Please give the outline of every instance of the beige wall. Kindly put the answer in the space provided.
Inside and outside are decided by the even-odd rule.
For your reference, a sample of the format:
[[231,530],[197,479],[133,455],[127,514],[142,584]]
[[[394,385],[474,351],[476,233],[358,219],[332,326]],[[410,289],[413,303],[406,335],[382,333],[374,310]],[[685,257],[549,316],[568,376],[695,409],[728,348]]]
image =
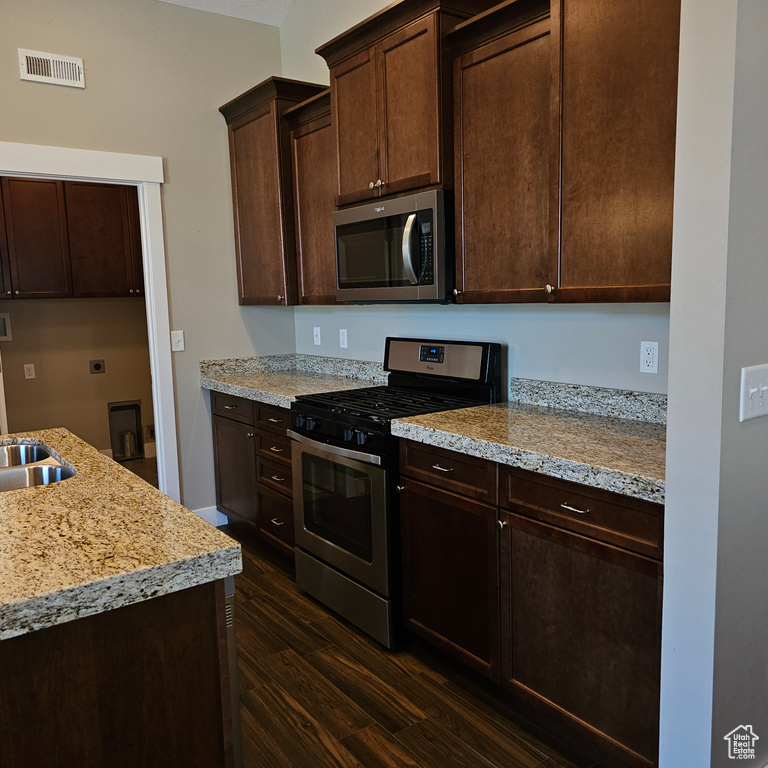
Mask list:
[[[110,448],[108,402],[141,399],[143,424],[153,424],[151,383],[145,307],[143,300],[118,299],[0,300],[0,312],[10,313],[13,341],[0,342],[9,431],[13,432],[64,426],[100,450]],[[89,360],[104,359],[106,371],[102,374],[90,374]],[[24,379],[23,366],[29,363],[35,364],[36,379]]]
[[[172,328],[185,330],[187,350],[173,355],[184,504],[195,509],[214,505],[213,471],[208,400],[199,387],[199,359],[293,350],[295,339],[291,308],[240,308],[237,304],[232,216],[226,126],[218,107],[272,74],[280,74],[280,45],[278,28],[192,10],[153,0],[3,0],[0,15],[0,140],[160,156],[165,159],[166,184],[162,185]],[[17,47],[83,57],[87,88],[83,90],[19,81],[16,53]]]

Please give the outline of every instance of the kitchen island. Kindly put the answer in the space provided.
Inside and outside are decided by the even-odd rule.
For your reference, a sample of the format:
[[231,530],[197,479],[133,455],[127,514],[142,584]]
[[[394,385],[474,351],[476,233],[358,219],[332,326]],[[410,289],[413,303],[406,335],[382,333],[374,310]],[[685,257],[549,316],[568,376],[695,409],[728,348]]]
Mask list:
[[48,446],[56,460],[77,472],[74,477],[51,484],[0,493],[0,676],[4,687],[0,700],[0,766],[16,766],[231,765],[232,756],[232,710],[230,700],[223,580],[242,570],[239,545],[195,515],[66,430],[54,429],[2,437],[0,444],[30,441]]

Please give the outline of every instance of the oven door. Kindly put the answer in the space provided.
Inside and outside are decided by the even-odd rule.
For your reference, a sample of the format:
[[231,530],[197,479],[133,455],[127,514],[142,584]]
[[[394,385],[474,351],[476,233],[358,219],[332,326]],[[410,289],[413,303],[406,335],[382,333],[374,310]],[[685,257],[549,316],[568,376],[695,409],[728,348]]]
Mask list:
[[389,588],[387,511],[388,507],[388,473],[381,456],[330,445],[316,441],[289,430],[292,441],[294,499],[295,541],[297,546],[382,595],[388,596]]

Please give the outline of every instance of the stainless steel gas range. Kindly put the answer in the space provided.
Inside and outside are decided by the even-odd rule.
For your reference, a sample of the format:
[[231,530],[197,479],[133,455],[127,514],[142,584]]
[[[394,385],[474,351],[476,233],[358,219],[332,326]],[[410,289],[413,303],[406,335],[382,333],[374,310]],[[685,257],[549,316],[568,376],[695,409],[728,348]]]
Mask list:
[[501,345],[487,342],[442,341],[404,338],[386,338],[384,367],[389,373],[388,385],[298,397],[292,408],[292,439],[297,585],[386,646],[396,646],[400,633],[400,597],[399,512],[397,500],[398,462],[397,439],[390,434],[391,419],[497,402],[503,399]]

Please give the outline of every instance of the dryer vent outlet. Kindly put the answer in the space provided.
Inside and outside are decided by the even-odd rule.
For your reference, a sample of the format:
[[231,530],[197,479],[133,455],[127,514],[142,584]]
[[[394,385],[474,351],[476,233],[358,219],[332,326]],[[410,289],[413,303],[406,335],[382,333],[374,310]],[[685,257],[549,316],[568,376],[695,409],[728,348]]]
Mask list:
[[20,73],[20,79],[81,88],[85,88],[83,59],[79,58],[24,49],[18,49]]

